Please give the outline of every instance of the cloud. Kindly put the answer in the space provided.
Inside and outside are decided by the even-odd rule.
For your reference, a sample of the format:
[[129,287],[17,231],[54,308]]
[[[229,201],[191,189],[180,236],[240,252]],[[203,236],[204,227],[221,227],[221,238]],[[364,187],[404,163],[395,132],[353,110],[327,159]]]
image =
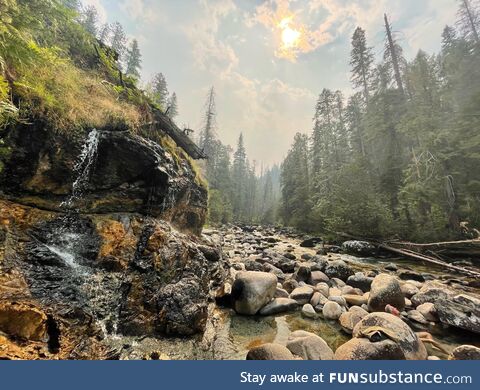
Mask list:
[[108,17],[107,12],[104,6],[103,5],[101,0],[81,0],[82,4],[84,7],[93,6],[97,9],[98,15],[98,20],[100,24],[103,24],[107,22]]
[[[312,52],[327,44],[332,43],[335,39],[352,30],[359,25],[369,29],[373,24],[378,25],[387,6],[387,0],[365,0],[361,2],[345,0],[312,0],[306,3],[295,0],[269,0],[256,7],[255,12],[246,19],[247,28],[258,24],[262,25],[272,31],[274,36],[275,55],[280,58],[284,58],[294,62],[299,55]],[[285,47],[281,41],[281,33],[286,20],[289,27],[300,33],[300,39],[295,47]]]
[[223,74],[217,88],[219,120],[219,135],[225,141],[234,146],[239,133],[243,131],[248,154],[254,159],[269,164],[279,161],[280,157],[287,152],[294,134],[299,131],[308,131],[311,127],[312,112],[315,102],[315,96],[310,90],[293,86],[277,78],[262,81],[255,79],[249,78],[237,71],[226,74]]
[[201,0],[200,3],[201,8],[194,21],[190,24],[184,27],[183,30],[190,41],[192,45],[192,53],[195,65],[202,70],[207,70],[212,73],[229,72],[238,64],[238,58],[234,50],[226,41],[219,38],[218,33],[222,20],[231,13],[236,10],[236,6],[232,0]]
[[160,21],[161,17],[157,10],[154,6],[149,4],[144,0],[123,0],[120,5],[120,8],[123,12],[134,20],[149,24]]

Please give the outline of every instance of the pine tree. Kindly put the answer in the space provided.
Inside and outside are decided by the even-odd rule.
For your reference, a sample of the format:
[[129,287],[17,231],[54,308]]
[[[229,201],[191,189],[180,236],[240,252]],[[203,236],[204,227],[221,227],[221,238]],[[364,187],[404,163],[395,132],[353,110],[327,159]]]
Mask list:
[[108,45],[110,41],[112,29],[112,27],[109,23],[105,23],[100,29],[99,34],[99,40],[104,44]]
[[284,222],[289,225],[299,227],[307,231],[310,226],[311,202],[310,193],[311,195],[309,169],[308,136],[296,133],[293,144],[282,165],[281,181],[282,203],[282,207],[281,212]]
[[246,204],[248,197],[248,189],[247,185],[248,175],[248,162],[242,134],[240,134],[237,144],[237,148],[234,154],[232,170],[233,192],[233,207],[234,215],[240,220],[245,220],[246,208]]
[[472,39],[477,45],[480,44],[480,39],[479,35],[480,27],[480,13],[479,9],[478,4],[470,0],[459,0],[458,23],[464,35],[468,39]]
[[82,10],[81,21],[81,23],[87,31],[96,37],[98,33],[98,13],[97,9],[93,6],[88,6]]
[[346,119],[348,126],[351,141],[353,150],[357,156],[366,157],[367,153],[366,150],[365,133],[363,121],[363,117],[365,109],[364,106],[361,93],[357,93],[350,97],[347,104],[346,113]]
[[162,109],[166,110],[168,106],[168,99],[169,95],[167,83],[165,77],[162,73],[155,74],[151,83],[151,88],[150,92],[151,96],[155,103],[159,105]]
[[141,58],[141,54],[137,40],[133,39],[129,48],[126,55],[126,75],[132,76],[136,79],[140,79],[141,62],[142,62]]
[[357,27],[352,38],[352,46],[350,64],[352,68],[352,75],[351,79],[355,88],[361,88],[366,103],[368,103],[372,86],[374,56],[372,48],[367,45],[367,42],[365,32],[362,28]]
[[174,119],[177,115],[178,117],[178,107],[177,96],[175,92],[170,96],[168,104],[168,116],[172,119]]
[[110,45],[113,50],[118,54],[118,64],[121,69],[121,64],[126,51],[126,47],[127,41],[126,35],[122,25],[118,22],[115,22],[111,27],[111,38]]

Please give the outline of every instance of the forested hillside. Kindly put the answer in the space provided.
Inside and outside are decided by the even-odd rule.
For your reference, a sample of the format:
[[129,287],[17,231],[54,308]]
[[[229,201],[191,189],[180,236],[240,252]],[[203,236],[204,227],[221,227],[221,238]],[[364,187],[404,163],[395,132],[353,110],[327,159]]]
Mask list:
[[350,60],[352,85],[356,93],[346,99],[340,91],[325,89],[320,93],[315,109],[311,135],[297,134],[282,167],[282,203],[280,210],[283,222],[306,230],[344,232],[363,237],[398,237],[419,240],[435,240],[479,235],[480,219],[480,67],[479,13],[473,2],[460,1],[457,27],[446,26],[442,36],[442,48],[440,53],[433,55],[420,51],[414,59],[408,61],[403,55],[402,48],[385,14],[385,44],[383,61],[376,63],[374,53],[380,49],[369,46],[366,32],[359,26],[353,34]]

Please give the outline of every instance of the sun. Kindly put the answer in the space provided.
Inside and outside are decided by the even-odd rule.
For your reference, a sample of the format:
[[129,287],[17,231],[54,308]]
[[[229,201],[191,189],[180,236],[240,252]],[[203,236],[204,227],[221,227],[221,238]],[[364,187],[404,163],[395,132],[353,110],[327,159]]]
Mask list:
[[296,48],[299,44],[301,36],[301,32],[299,30],[292,26],[292,22],[293,16],[283,18],[279,23],[278,26],[281,32],[281,38],[283,49],[289,49]]
[[283,45],[287,48],[297,47],[301,34],[300,31],[291,28],[287,26],[283,29],[282,34],[282,39]]

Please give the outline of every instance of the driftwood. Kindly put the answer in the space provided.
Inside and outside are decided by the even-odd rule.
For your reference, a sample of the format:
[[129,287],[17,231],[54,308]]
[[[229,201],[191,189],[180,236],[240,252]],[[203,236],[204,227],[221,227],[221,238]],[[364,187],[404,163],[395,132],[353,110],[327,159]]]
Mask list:
[[395,248],[386,244],[382,243],[378,245],[378,247],[387,251],[405,256],[411,258],[423,261],[437,265],[448,269],[454,271],[474,277],[480,277],[480,273],[463,267],[451,264],[430,256],[423,254],[407,249],[403,249]]
[[[368,242],[380,249],[403,256],[441,266],[452,271],[458,272],[476,278],[480,277],[480,272],[479,272],[446,262],[439,259],[436,251],[442,252],[448,249],[448,253],[453,254],[454,249],[459,253],[467,253],[461,248],[469,248],[475,250],[476,255],[480,255],[480,239],[446,242],[420,244],[396,241],[392,242],[383,242],[375,239],[367,238],[359,238],[347,233],[329,231],[341,237]],[[433,253],[435,257],[426,254],[423,252]]]
[[423,244],[408,242],[403,242],[399,241],[389,242],[389,245],[396,248],[403,248],[422,253],[426,253],[433,252],[438,255],[442,255],[452,257],[480,257],[480,239],[472,239],[474,240],[451,241],[446,242],[428,243]]

